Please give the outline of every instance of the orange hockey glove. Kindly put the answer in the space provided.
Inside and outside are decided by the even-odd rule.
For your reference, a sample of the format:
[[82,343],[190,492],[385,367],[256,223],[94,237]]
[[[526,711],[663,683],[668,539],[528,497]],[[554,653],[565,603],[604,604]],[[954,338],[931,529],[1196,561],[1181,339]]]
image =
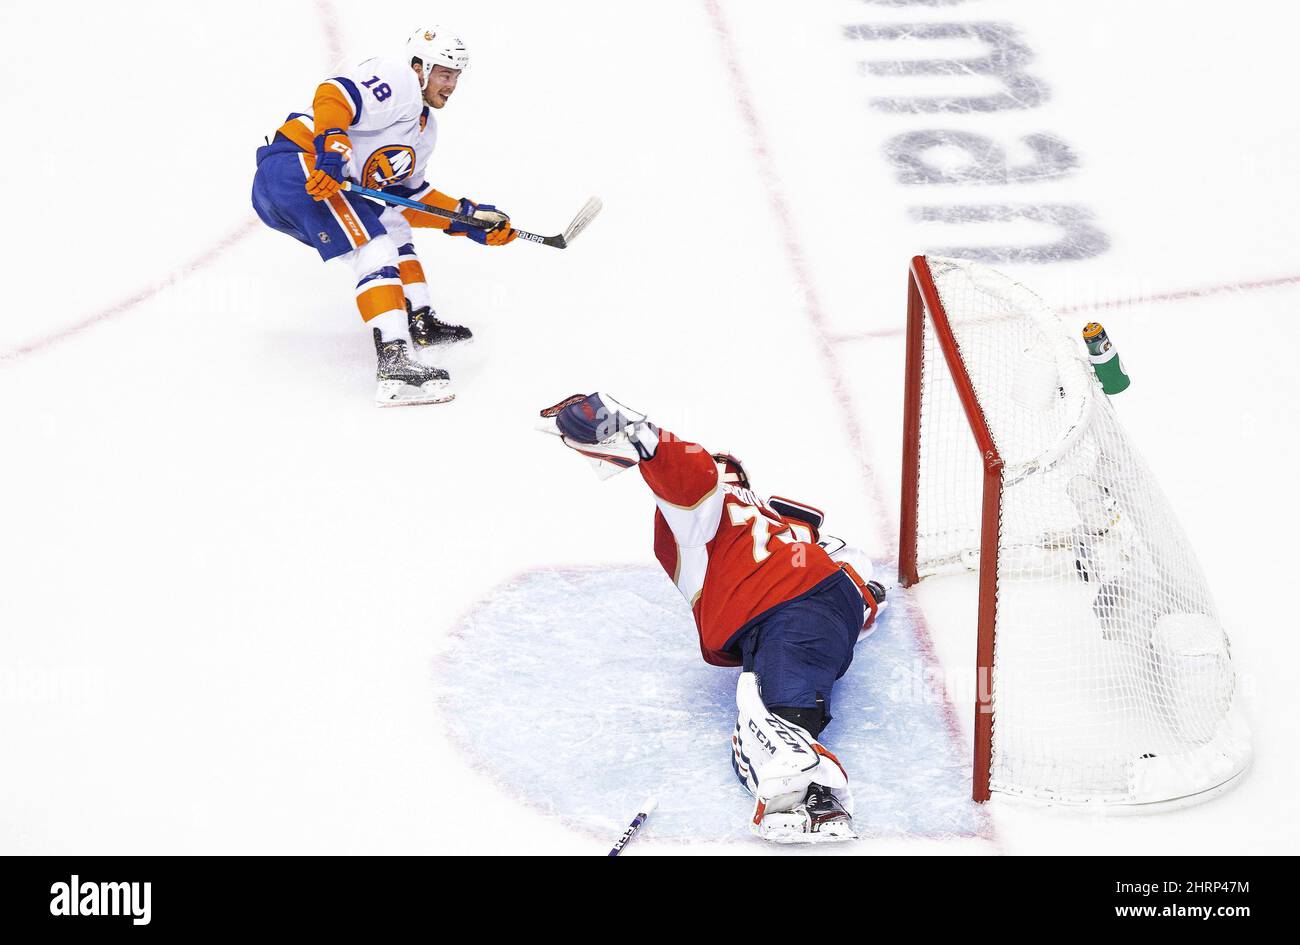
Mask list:
[[451,222],[446,231],[450,236],[466,236],[483,245],[494,246],[506,245],[517,237],[516,231],[509,226],[509,215],[488,204],[476,204],[467,198],[461,198],[456,212],[469,216],[491,227],[484,229],[455,221]]
[[339,192],[344,176],[344,166],[351,156],[351,143],[346,133],[342,129],[334,128],[325,131],[314,139],[316,154],[315,168],[306,181],[305,187],[308,194],[318,201],[328,199]]

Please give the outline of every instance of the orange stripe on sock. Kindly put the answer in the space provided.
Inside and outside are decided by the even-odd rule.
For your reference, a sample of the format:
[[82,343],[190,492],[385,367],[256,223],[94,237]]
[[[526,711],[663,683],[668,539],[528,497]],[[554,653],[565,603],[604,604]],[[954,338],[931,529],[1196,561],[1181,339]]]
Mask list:
[[363,321],[367,322],[379,315],[392,310],[404,311],[404,295],[401,287],[396,285],[380,285],[361,292],[355,299]]
[[426,283],[426,278],[421,264],[418,260],[400,261],[399,268],[402,283],[405,285],[416,283]]

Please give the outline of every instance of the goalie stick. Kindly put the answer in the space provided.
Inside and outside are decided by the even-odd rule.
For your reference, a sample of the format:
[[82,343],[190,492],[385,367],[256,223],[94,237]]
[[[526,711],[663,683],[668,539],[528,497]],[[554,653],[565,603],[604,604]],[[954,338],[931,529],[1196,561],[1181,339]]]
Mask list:
[[652,797],[642,803],[640,812],[632,819],[620,838],[609,851],[608,856],[618,856],[621,852],[634,837],[653,811],[657,805],[656,799]]
[[[486,230],[491,228],[470,215],[463,214],[378,191],[345,181],[341,188],[357,195],[382,201],[386,203],[449,219],[467,225]],[[562,249],[567,247],[586,227],[604,206],[599,198],[591,197],[561,234],[546,236],[515,228],[517,236],[528,241]]]

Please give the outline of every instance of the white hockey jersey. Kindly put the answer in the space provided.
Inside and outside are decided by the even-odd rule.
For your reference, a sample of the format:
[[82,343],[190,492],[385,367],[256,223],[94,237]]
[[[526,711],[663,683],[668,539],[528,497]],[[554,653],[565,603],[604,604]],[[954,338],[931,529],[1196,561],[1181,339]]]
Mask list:
[[[370,58],[331,77],[323,85],[335,87],[351,108],[351,122],[345,130],[353,145],[352,155],[345,167],[346,176],[366,187],[413,198],[425,189],[425,172],[437,139],[437,123],[429,107],[424,103],[417,75],[403,55]],[[277,132],[306,152],[314,152],[315,120],[313,112],[292,113]]]

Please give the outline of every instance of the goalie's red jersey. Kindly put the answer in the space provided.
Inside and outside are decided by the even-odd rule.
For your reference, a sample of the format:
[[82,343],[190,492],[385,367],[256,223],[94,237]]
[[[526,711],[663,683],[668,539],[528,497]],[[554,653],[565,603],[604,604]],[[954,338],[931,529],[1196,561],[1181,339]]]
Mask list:
[[733,650],[740,631],[755,618],[778,605],[802,595],[839,570],[806,524],[777,514],[749,489],[722,481],[718,467],[703,446],[678,439],[663,430],[655,456],[638,464],[643,477],[656,496],[655,555],[694,610],[703,658],[713,665],[740,666],[739,654]]

